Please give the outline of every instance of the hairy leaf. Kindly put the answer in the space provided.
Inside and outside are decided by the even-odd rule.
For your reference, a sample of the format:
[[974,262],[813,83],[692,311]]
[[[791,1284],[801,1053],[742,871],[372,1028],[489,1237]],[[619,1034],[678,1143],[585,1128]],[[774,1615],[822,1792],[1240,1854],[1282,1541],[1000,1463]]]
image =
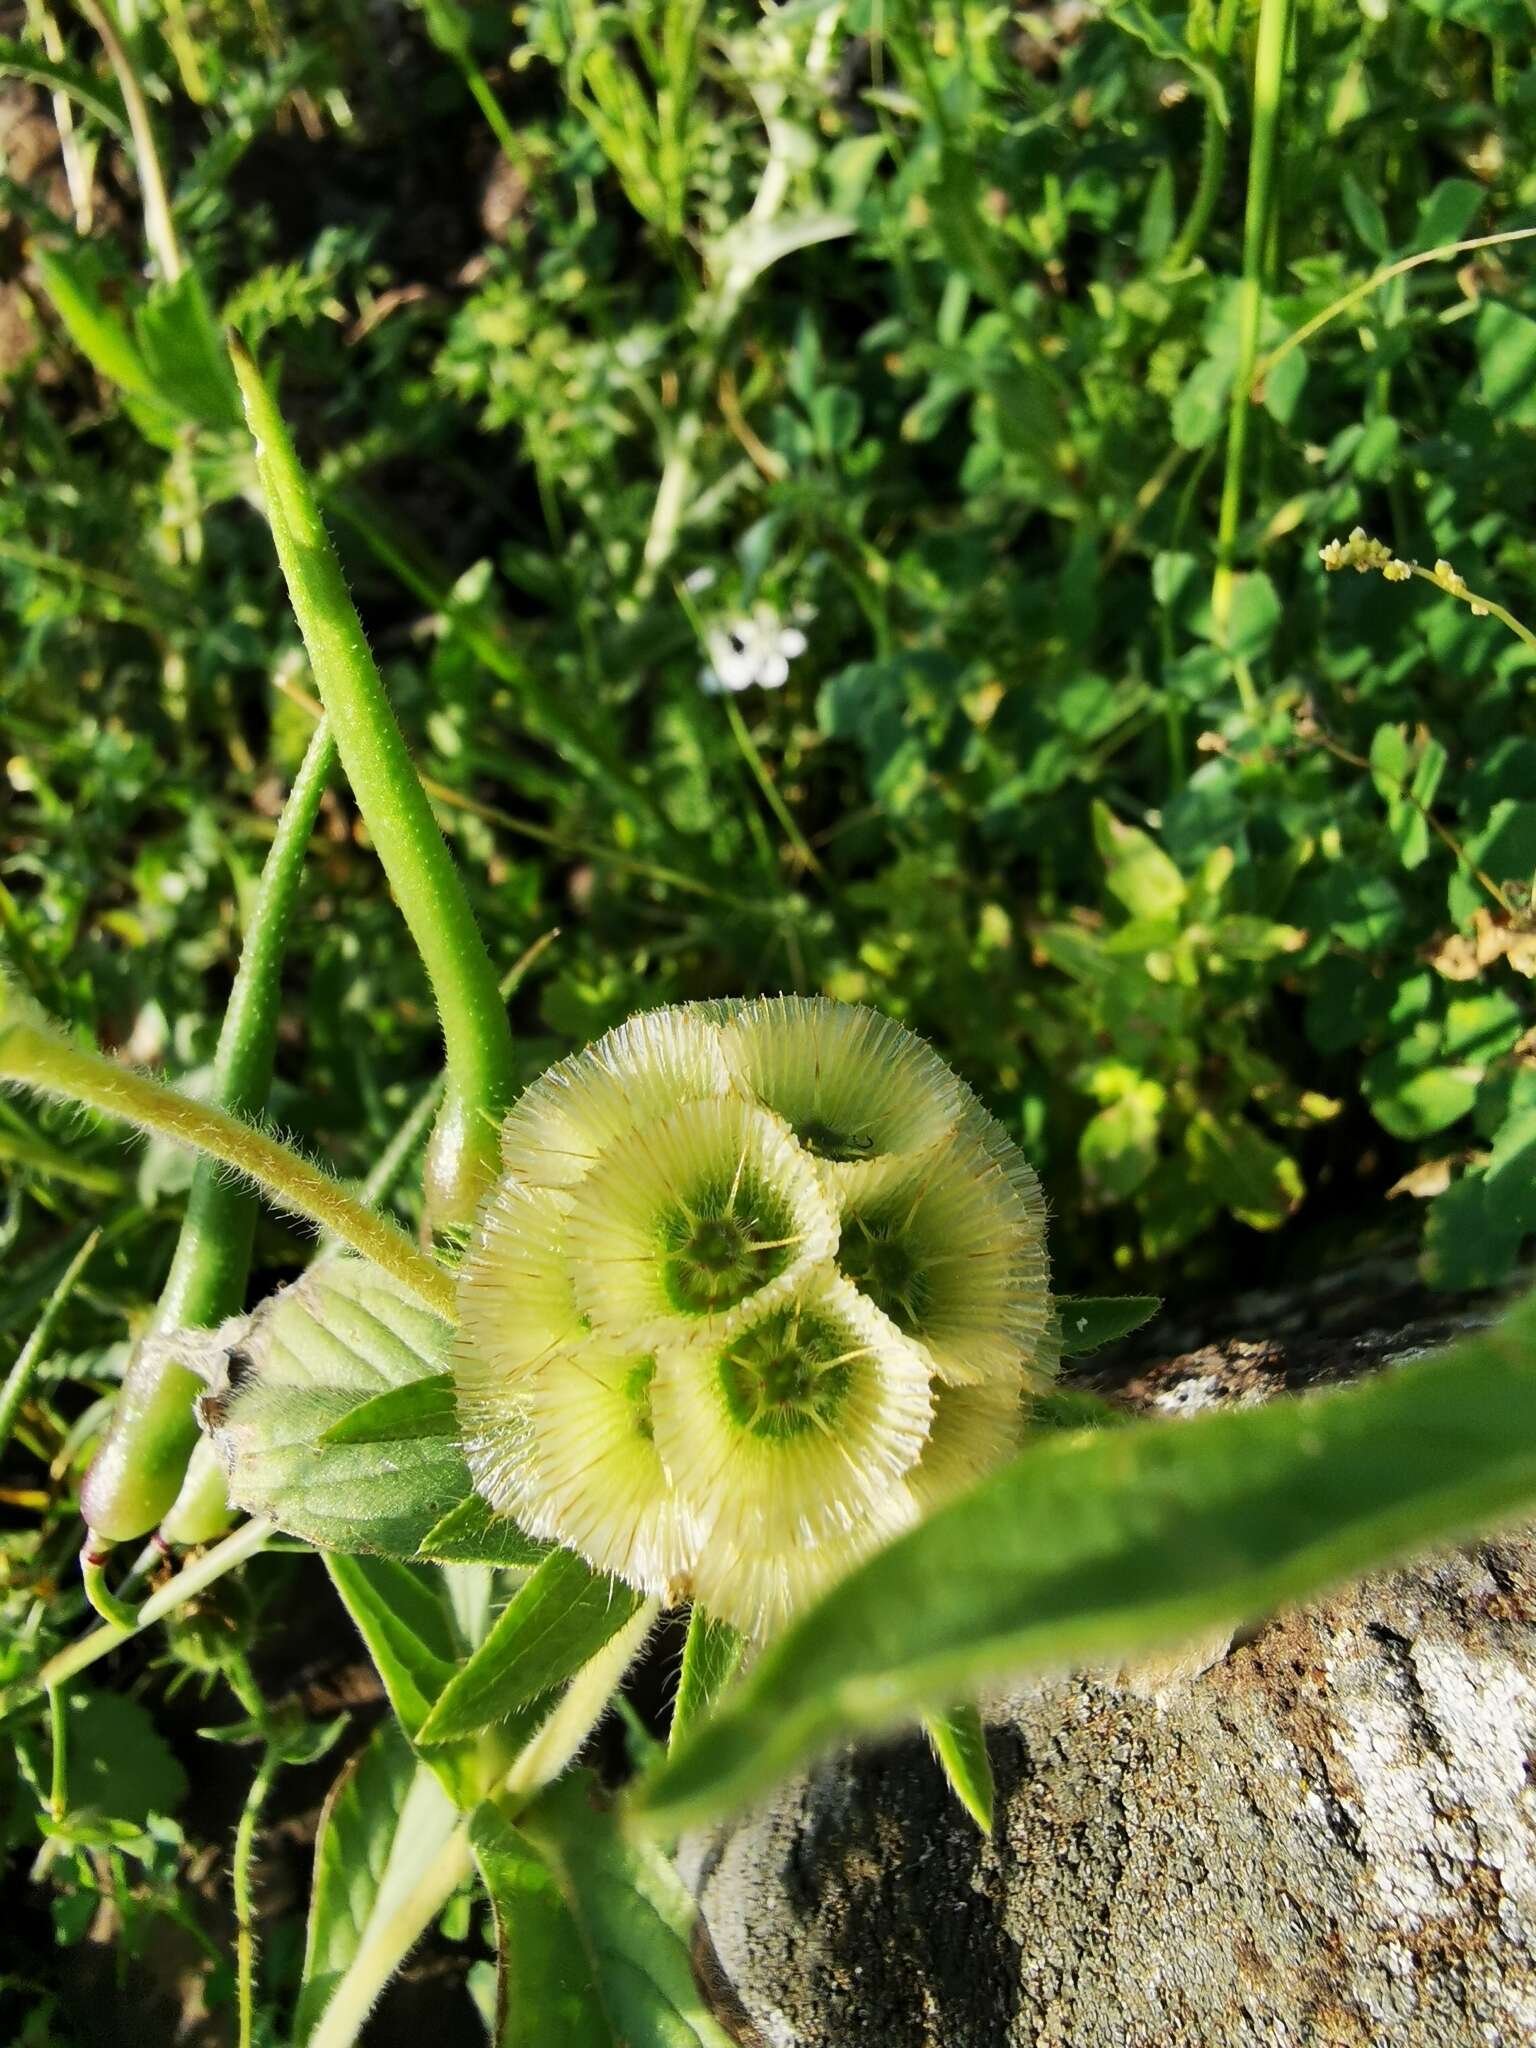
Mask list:
[[419,1741],[434,1743],[466,1736],[507,1719],[567,1680],[630,1620],[640,1604],[640,1596],[614,1579],[595,1573],[573,1553],[559,1549],[551,1553],[510,1603],[472,1658],[445,1688],[417,1733]]
[[875,1557],[817,1604],[765,1653],[743,1685],[639,1787],[636,1804],[659,1827],[746,1801],[850,1729],[885,1726],[1006,1673],[1175,1644],[1206,1625],[1247,1620],[1393,1557],[1528,1509],[1536,1502],[1536,1301],[1526,1301],[1497,1327],[1425,1362],[1409,1364],[1348,1388],[1254,1408],[1039,1439],[1027,1452]]

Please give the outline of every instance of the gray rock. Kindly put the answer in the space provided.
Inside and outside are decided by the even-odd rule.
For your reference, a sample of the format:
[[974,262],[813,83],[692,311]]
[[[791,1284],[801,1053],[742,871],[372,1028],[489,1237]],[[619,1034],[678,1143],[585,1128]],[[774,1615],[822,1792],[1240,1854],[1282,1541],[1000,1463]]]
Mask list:
[[[1536,2040],[1536,1546],[1521,1533],[1377,1578],[1176,1665],[1061,1677],[990,1702],[988,1720],[999,1798],[996,1836],[985,1841],[955,1805],[924,1742],[916,1736],[840,1754],[725,1828],[684,1841],[682,1867],[700,1902],[717,2008],[742,2041],[777,2048],[1513,2048]],[[1146,1412],[1176,1413],[1373,1370],[1448,1334],[1443,1316],[1432,1326],[1310,1330],[1303,1342],[1214,1344],[1160,1364],[1101,1367],[1095,1380]]]

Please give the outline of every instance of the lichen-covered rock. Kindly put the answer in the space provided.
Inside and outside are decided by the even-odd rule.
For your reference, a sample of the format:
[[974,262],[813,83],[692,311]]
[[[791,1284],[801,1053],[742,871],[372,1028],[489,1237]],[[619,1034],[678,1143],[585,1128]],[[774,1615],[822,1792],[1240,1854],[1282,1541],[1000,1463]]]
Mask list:
[[[1517,1534],[1372,1581],[1265,1625],[1201,1669],[1070,1676],[992,1703],[990,1740],[999,1793],[995,1839],[984,1841],[954,1803],[921,1739],[842,1754],[723,1831],[684,1843],[684,1871],[700,1897],[722,2009],[744,2039],[777,2048],[1402,2048],[1516,2048],[1536,2035],[1536,1547]],[[1303,1363],[1283,1345],[1218,1345],[1117,1379],[1137,1406],[1165,1413],[1371,1368],[1423,1346],[1425,1330],[1333,1336]]]

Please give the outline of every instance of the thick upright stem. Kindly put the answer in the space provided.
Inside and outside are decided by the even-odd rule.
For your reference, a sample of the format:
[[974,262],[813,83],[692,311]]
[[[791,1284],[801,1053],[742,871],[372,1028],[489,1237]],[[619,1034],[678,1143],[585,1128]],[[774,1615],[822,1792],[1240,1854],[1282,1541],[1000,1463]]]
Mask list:
[[[281,965],[310,835],[336,752],[324,723],[316,729],[289,794],[263,870],[215,1054],[211,1100],[218,1107],[242,1117],[259,1114],[266,1102],[274,1060],[281,1003]],[[138,1353],[119,1396],[109,1433],[87,1477],[81,1501],[96,1541],[129,1541],[152,1529],[176,1499],[198,1432],[191,1404],[199,1384],[186,1367],[151,1349]],[[152,1333],[214,1326],[243,1307],[257,1210],[251,1189],[206,1159],[196,1168],[170,1272],[153,1318]]]
[[276,404],[244,344],[232,340],[232,357],[253,438],[274,543],[319,692],[332,722],[340,757],[393,892],[431,983],[443,1035],[448,1084],[428,1167],[434,1223],[464,1223],[497,1170],[497,1128],[514,1086],[512,1039],[495,974],[459,873],[439,830],[389,703],[315,498]]

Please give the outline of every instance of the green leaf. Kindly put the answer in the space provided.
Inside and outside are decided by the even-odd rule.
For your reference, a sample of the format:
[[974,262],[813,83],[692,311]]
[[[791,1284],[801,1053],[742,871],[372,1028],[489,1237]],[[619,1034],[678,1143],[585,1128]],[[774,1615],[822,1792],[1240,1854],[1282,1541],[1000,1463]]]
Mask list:
[[388,1697],[404,1731],[412,1741],[442,1690],[459,1669],[457,1644],[439,1576],[429,1567],[405,1565],[393,1559],[363,1557],[326,1559],[327,1568],[378,1669]]
[[691,1609],[676,1697],[673,1706],[669,1740],[674,1745],[707,1712],[739,1667],[746,1646],[744,1637],[729,1623],[710,1616],[697,1601]]
[[64,94],[127,143],[130,132],[125,110],[115,89],[104,87],[88,69],[70,63],[49,61],[39,50],[8,37],[0,37],[0,75],[16,77],[53,92]]
[[339,1776],[325,1803],[316,1840],[303,1971],[293,2027],[294,2048],[303,2048],[345,1972],[368,1937],[385,1924],[408,1897],[420,1873],[447,1841],[458,1819],[457,1810],[433,1773],[418,1762],[397,1722],[387,1717]]
[[1404,920],[1403,900],[1387,876],[1363,872],[1339,862],[1309,879],[1299,893],[1293,921],[1316,932],[1330,932],[1341,947],[1364,953],[1380,952],[1395,937]]
[[551,1870],[574,1921],[615,2047],[732,2048],[728,2037],[710,2012],[692,1974],[690,1942],[696,1914],[672,1863],[651,1844],[626,1839],[602,1805],[592,1775],[583,1771],[558,1782],[522,1816],[520,1830]]
[[1214,442],[1226,419],[1233,377],[1233,366],[1229,359],[1202,360],[1192,371],[1174,398],[1171,410],[1171,423],[1174,439],[1181,448],[1195,451]]
[[1068,1357],[1089,1353],[1121,1338],[1149,1321],[1161,1307],[1161,1298],[1149,1296],[1122,1296],[1100,1297],[1065,1296],[1057,1299],[1061,1356]]
[[138,1834],[151,1814],[174,1814],[187,1796],[187,1776],[145,1706],[124,1694],[76,1689],[66,1701],[66,1752],[71,1824],[90,1819],[122,1823]]
[[1485,299],[1473,325],[1479,364],[1479,385],[1483,402],[1495,416],[1523,426],[1536,425],[1536,321],[1497,299]]
[[1519,1253],[1522,1233],[1512,1226],[1507,1209],[1492,1197],[1485,1174],[1470,1173],[1456,1180],[1429,1204],[1421,1265],[1425,1280],[1433,1288],[1456,1291],[1501,1286],[1510,1279]]
[[1267,652],[1283,614],[1281,601],[1272,579],[1261,570],[1240,575],[1235,581],[1225,646],[1234,658],[1255,662]]
[[619,2048],[606,2018],[582,1938],[550,1868],[529,1840],[489,1804],[477,1809],[470,1826],[471,1847],[493,1909],[498,1957],[494,2048],[609,2048]]
[[500,1616],[483,1643],[443,1691],[416,1734],[418,1740],[432,1744],[470,1735],[508,1718],[568,1679],[630,1620],[640,1605],[640,1596],[616,1580],[595,1572],[571,1552],[556,1549],[546,1558]]
[[1377,199],[1367,191],[1351,173],[1346,172],[1341,179],[1340,196],[1351,226],[1368,251],[1379,258],[1386,256],[1392,244],[1384,213]]
[[1095,842],[1106,869],[1106,883],[1112,895],[1136,918],[1155,922],[1175,918],[1187,897],[1187,886],[1175,863],[1150,835],[1117,819],[1104,803],[1095,801],[1092,814]]
[[459,1434],[453,1377],[449,1374],[437,1374],[391,1389],[355,1407],[322,1432],[317,1442],[322,1446],[450,1436]]
[[974,1703],[961,1703],[942,1713],[925,1717],[924,1725],[953,1792],[984,1833],[992,1834],[995,1804],[995,1786],[980,1711]]
[[173,282],[159,282],[152,287],[136,311],[135,326],[141,351],[159,394],[204,425],[218,431],[232,431],[241,423],[238,395],[225,351],[198,273],[189,269]]
[[101,265],[93,250],[83,246],[62,248],[33,247],[32,258],[38,277],[73,343],[102,376],[136,398],[158,407],[163,403],[149,369],[125,322],[108,306],[101,293]]
[[1479,1078],[1477,1070],[1436,1066],[1405,1073],[1391,1051],[1367,1061],[1363,1077],[1363,1091],[1378,1122],[1393,1136],[1412,1140],[1439,1132],[1469,1113],[1476,1101]]
[[1156,1083],[1142,1082],[1091,1118],[1079,1136],[1078,1153],[1085,1189],[1090,1196],[1115,1200],[1124,1199],[1146,1180],[1156,1164],[1160,1115],[1165,1098],[1163,1089]]
[[[450,1329],[377,1268],[358,1258],[332,1257],[318,1262],[300,1281],[269,1298],[229,1344],[198,1411],[227,1466],[231,1502],[327,1550],[414,1557],[424,1537],[474,1491],[456,1439],[439,1426],[446,1413],[443,1367],[451,1341]],[[392,1411],[401,1419],[401,1433],[385,1436],[381,1425]],[[440,1418],[428,1434],[421,1425],[428,1413]]]
[[473,1493],[442,1517],[420,1541],[418,1557],[445,1563],[477,1563],[506,1568],[535,1566],[550,1554],[551,1545],[531,1538],[511,1517],[496,1512],[482,1496]]
[[[431,1567],[406,1565],[391,1559],[361,1556],[326,1558],[326,1565],[335,1587],[362,1636],[402,1730],[414,1745],[434,1703],[459,1670],[460,1650],[440,1574]],[[483,1792],[470,1743],[462,1742],[425,1758],[453,1799],[472,1805]]]
[[1131,1411],[1080,1389],[1057,1385],[1031,1398],[1025,1420],[1030,1431],[1076,1430],[1123,1426],[1134,1419]]
[[1298,1207],[1304,1192],[1300,1171],[1294,1159],[1239,1114],[1217,1115],[1203,1110],[1194,1114],[1186,1133],[1186,1146],[1198,1173],[1212,1194],[1239,1220],[1257,1229],[1277,1229]]
[[1409,1552],[1442,1543],[1536,1507],[1536,1298],[1496,1325],[1432,1359],[1400,1366],[1349,1388],[1174,1421],[1140,1421],[1119,1429],[1046,1438],[866,1563],[772,1643],[727,1701],[638,1788],[633,1804],[652,1826],[666,1829],[746,1802],[851,1730],[885,1727],[988,1682],[1036,1668],[1172,1646],[1210,1625],[1247,1621]]
[[1469,920],[1474,911],[1487,905],[1487,896],[1470,869],[1479,867],[1499,886],[1511,881],[1528,887],[1536,870],[1536,801],[1504,799],[1495,803],[1483,828],[1465,843],[1464,850],[1469,867],[1456,869],[1447,888],[1450,913],[1460,924]]
[[1513,1231],[1522,1236],[1536,1231],[1536,1109],[1516,1110],[1500,1128],[1494,1140],[1484,1176],[1489,1201]]

